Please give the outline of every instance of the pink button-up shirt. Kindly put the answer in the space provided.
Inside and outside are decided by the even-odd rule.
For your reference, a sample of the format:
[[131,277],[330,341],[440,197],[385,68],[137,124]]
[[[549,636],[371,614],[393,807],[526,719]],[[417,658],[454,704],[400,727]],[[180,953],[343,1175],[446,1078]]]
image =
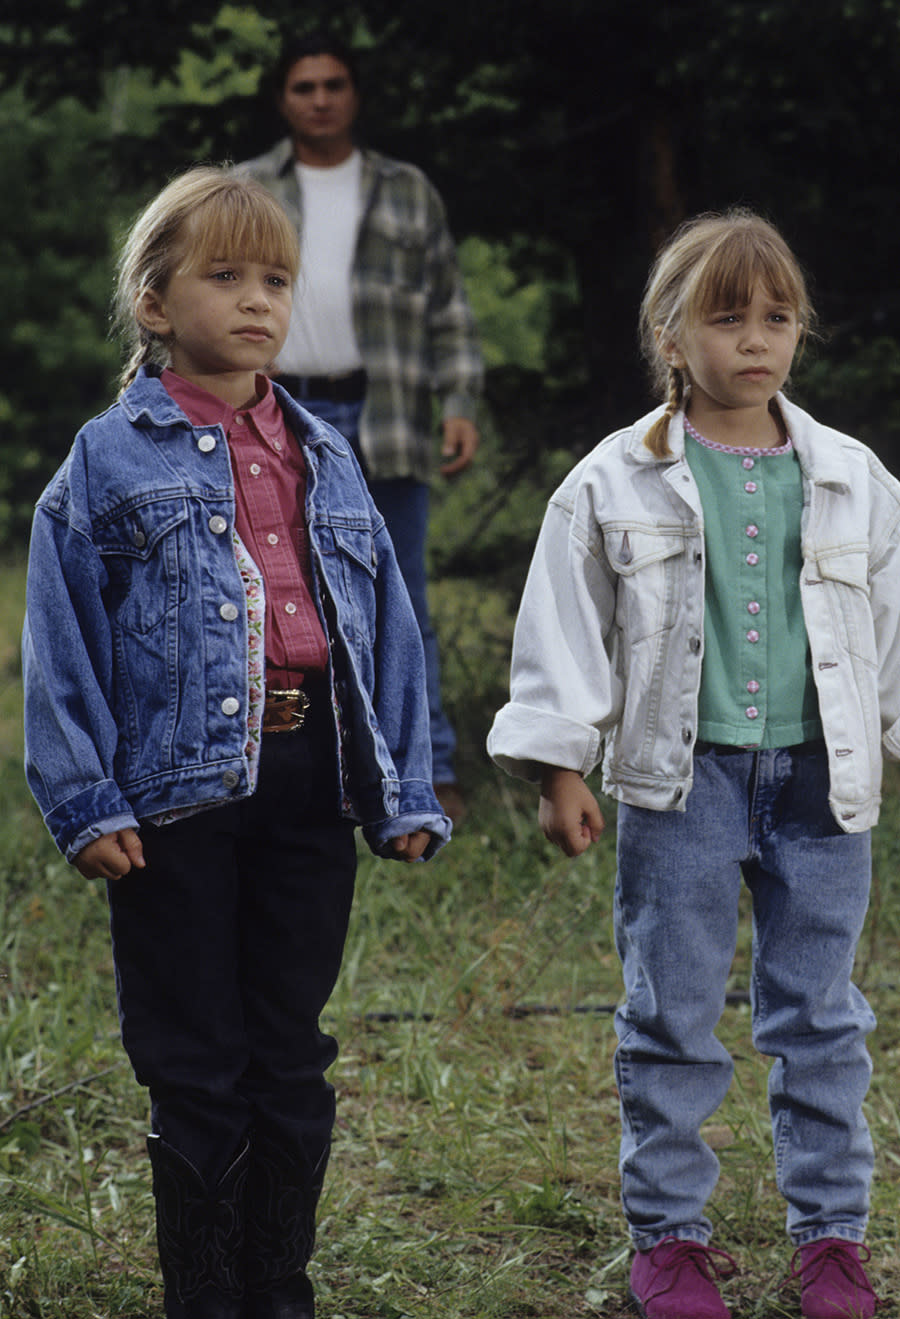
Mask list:
[[287,427],[268,377],[256,376],[261,398],[250,408],[237,409],[166,368],[161,382],[194,426],[221,425],[227,436],[235,484],[236,530],[264,578],[266,597],[265,642],[267,688],[282,689],[299,686],[305,673],[325,671],[328,659],[328,645],[313,598],[311,566],[305,514],[306,466],[300,446]]

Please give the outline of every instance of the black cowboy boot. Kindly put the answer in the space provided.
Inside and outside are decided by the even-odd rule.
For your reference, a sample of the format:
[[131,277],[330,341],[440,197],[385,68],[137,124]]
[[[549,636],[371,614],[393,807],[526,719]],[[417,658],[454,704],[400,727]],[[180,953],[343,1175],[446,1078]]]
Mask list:
[[165,1288],[165,1313],[168,1319],[244,1319],[244,1198],[248,1167],[248,1147],[246,1143],[216,1186],[209,1189],[193,1164],[160,1137],[152,1134],[147,1141],[153,1174],[153,1190],[156,1202],[157,1241]]
[[287,1149],[264,1135],[253,1134],[251,1138],[250,1164],[247,1185],[246,1256],[247,1286],[245,1319],[315,1319],[314,1289],[305,1271],[315,1243],[315,1216],[329,1155],[327,1146],[313,1169],[297,1151]]

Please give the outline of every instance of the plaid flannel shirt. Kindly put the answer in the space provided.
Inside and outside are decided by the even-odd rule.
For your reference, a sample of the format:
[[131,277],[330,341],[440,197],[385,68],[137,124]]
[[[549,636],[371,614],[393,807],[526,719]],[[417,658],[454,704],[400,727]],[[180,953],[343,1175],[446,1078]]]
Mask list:
[[[433,395],[439,398],[442,416],[475,419],[484,374],[477,333],[462,281],[441,198],[420,169],[369,150],[362,151],[362,214],[352,274],[353,323],[367,375],[366,397],[360,424],[360,442],[373,480],[409,477],[425,481],[430,473],[434,448]],[[295,169],[292,142],[287,137],[265,154],[237,165],[237,171],[255,177],[276,196],[301,231],[302,199]]]

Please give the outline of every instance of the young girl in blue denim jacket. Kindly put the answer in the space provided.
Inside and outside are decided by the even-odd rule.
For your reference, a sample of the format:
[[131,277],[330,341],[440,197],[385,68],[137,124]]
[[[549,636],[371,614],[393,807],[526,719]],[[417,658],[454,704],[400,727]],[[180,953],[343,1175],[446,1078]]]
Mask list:
[[733,212],[689,222],[666,244],[649,278],[642,310],[644,344],[667,398],[665,406],[605,440],[577,466],[550,501],[526,584],[515,633],[510,702],[498,713],[488,743],[494,760],[511,773],[542,782],[539,820],[547,837],[571,857],[583,852],[604,828],[599,805],[583,779],[603,759],[604,789],[619,800],[614,924],[627,996],[616,1017],[623,1206],[633,1240],[632,1296],[647,1319],[726,1319],[717,1283],[735,1263],[709,1244],[713,1228],[705,1210],[719,1167],[700,1131],[729,1089],[733,1062],[715,1036],[736,944],[741,876],[752,894],[754,927],[752,989],[754,1044],[773,1059],[769,1088],[777,1176],[807,1319],[871,1316],[878,1304],[863,1268],[873,1149],[862,1110],[871,1068],[865,1041],[875,1019],[850,977],[870,886],[869,830],[878,814],[882,751],[900,756],[900,487],[865,446],[814,421],[780,392],[812,316],[801,270],[777,231],[748,212]]
[[137,220],[122,250],[117,308],[135,343],[119,399],[85,427],[37,505],[32,537],[24,643],[27,775],[55,842],[84,876],[107,879],[123,1045],[152,1102],[151,1160],[168,1319],[312,1319],[315,1303],[306,1270],[334,1119],[334,1093],[324,1076],[337,1047],[318,1025],[338,972],[354,889],[356,822],[377,854],[409,861],[429,856],[450,834],[432,790],[422,642],[388,537],[347,443],[289,399],[265,374],[284,341],[299,258],[294,228],[265,188],[220,169],[194,170],[170,184]]

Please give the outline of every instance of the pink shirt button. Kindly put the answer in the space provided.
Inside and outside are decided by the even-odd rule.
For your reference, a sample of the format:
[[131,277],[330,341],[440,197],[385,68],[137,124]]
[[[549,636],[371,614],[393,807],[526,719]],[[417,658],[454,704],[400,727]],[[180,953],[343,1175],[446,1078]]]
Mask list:
[[759,528],[754,524],[749,524],[745,529],[747,537],[756,538],[759,534]]
[[760,612],[760,602],[752,601],[747,604],[747,609],[750,614],[755,615]]
[[748,641],[754,644],[759,641],[760,635],[758,631],[754,629],[750,629],[746,635]]
[[760,689],[760,684],[756,679],[752,679],[747,682],[746,687],[751,694],[756,694]]
[[745,456],[742,461],[742,465],[745,470],[752,470],[755,465],[755,460],[749,456]]
[[759,562],[759,554],[752,552],[746,556],[746,563],[751,566],[756,566]]
[[747,481],[744,485],[744,491],[751,494],[757,492],[758,487],[756,482],[752,481]]
[[751,706],[746,709],[745,714],[748,719],[753,720],[757,718],[759,714],[759,710],[754,706]]

